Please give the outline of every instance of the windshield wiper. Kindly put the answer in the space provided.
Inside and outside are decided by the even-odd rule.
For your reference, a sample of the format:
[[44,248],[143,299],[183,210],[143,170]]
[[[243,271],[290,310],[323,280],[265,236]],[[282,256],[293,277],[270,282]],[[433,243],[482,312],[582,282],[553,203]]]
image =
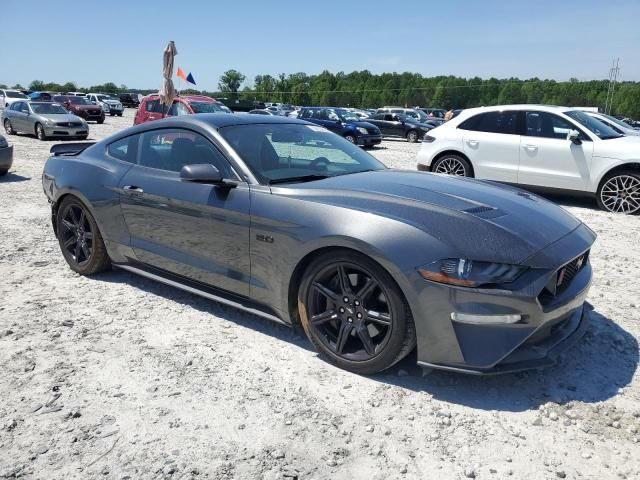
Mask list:
[[330,175],[314,174],[309,174],[311,175],[306,175],[293,177],[289,177],[277,179],[273,179],[269,181],[269,184],[274,184],[294,182],[306,182],[324,179],[330,177]]

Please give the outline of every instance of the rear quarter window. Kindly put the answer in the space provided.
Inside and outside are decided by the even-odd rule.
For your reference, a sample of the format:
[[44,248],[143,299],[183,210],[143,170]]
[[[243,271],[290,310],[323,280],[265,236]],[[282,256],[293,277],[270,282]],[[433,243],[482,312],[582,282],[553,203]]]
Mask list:
[[107,154],[116,159],[130,163],[136,163],[137,153],[137,149],[140,135],[136,134],[113,142],[107,146]]

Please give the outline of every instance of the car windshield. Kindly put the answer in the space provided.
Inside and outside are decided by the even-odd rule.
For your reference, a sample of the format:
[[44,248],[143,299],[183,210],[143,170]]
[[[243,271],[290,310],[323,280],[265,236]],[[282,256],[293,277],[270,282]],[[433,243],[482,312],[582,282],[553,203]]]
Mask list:
[[238,125],[221,128],[220,133],[244,161],[261,183],[272,183],[299,182],[366,171],[385,169],[384,165],[357,146],[320,126],[310,125],[265,123],[261,124]]
[[115,99],[107,95],[98,95],[95,97],[97,97],[99,101],[109,100],[113,100]]
[[77,105],[87,105],[91,103],[86,99],[82,97],[72,96],[71,96],[66,99],[72,104]]
[[14,91],[6,91],[6,96],[10,98],[20,98],[24,99],[28,98],[27,96],[20,92]]
[[633,130],[633,127],[627,123],[610,115],[604,114],[599,114],[601,115],[610,121],[621,127]]
[[53,103],[30,103],[31,107],[34,113],[39,114],[47,115],[48,114],[67,114],[68,112],[61,105]]
[[585,127],[600,138],[604,140],[622,137],[623,135],[618,133],[607,125],[593,117],[581,111],[575,110],[564,112],[565,114]]
[[188,102],[195,114],[196,113],[211,113],[222,112],[225,110],[219,104],[211,102]]
[[360,121],[360,117],[356,114],[354,112],[343,110],[345,111],[337,111],[337,113],[342,121],[348,122],[351,121]]

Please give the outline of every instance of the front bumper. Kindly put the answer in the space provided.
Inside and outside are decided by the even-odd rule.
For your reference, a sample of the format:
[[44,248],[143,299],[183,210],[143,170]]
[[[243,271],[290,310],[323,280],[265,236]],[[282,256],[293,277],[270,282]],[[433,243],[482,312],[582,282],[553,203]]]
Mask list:
[[116,114],[120,114],[123,113],[123,107],[111,106],[109,106],[107,111],[105,112],[112,115]]
[[9,145],[8,147],[0,148],[0,168],[7,169],[11,167],[13,162],[13,146]]
[[357,138],[357,144],[361,146],[370,146],[380,144],[382,140],[382,135],[362,135],[358,137]]
[[74,127],[52,126],[45,126],[44,129],[45,135],[49,137],[71,137],[88,136],[89,132],[88,127]]
[[104,111],[100,108],[100,112],[96,114],[91,113],[87,111],[80,110],[74,113],[78,116],[88,121],[98,121],[102,120],[102,122],[105,118],[105,114]]
[[[478,374],[495,374],[545,366],[554,363],[556,357],[581,337],[586,328],[590,307],[585,303],[591,283],[592,271],[590,263],[586,261],[569,282],[552,296],[544,289],[562,267],[591,248],[595,235],[583,225],[522,263],[531,268],[514,282],[509,289],[456,287],[428,281],[416,274],[408,272],[410,285],[407,296],[413,314],[417,332],[418,362],[421,366]],[[521,319],[518,323],[468,323],[453,319],[452,313],[480,316],[520,315]]]

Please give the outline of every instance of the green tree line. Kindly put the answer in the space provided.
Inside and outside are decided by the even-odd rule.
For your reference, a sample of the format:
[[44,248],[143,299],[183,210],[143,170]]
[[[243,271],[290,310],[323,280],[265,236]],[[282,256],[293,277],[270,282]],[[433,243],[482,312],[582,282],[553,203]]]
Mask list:
[[[452,76],[425,77],[414,72],[373,74],[367,70],[348,73],[324,71],[317,75],[309,75],[303,72],[273,76],[268,74],[255,76],[252,86],[242,86],[246,76],[235,70],[229,70],[221,76],[217,91],[181,90],[183,94],[195,93],[213,96],[288,103],[296,105],[313,105],[367,107],[372,108],[387,105],[440,107],[445,109],[518,103],[531,103],[573,106],[594,106],[604,108],[608,86],[608,80],[579,81],[574,78],[567,82],[535,78],[523,80],[517,78],[499,79],[463,78]],[[613,101],[612,112],[634,118],[640,118],[640,82],[622,82],[617,84]],[[156,89],[129,89],[124,85],[119,86],[110,82],[85,88],[80,87],[71,81],[64,84],[51,83],[35,80],[28,86],[28,90],[67,91],[94,91],[115,93],[127,91],[148,94]],[[19,84],[15,88],[23,89]]]

